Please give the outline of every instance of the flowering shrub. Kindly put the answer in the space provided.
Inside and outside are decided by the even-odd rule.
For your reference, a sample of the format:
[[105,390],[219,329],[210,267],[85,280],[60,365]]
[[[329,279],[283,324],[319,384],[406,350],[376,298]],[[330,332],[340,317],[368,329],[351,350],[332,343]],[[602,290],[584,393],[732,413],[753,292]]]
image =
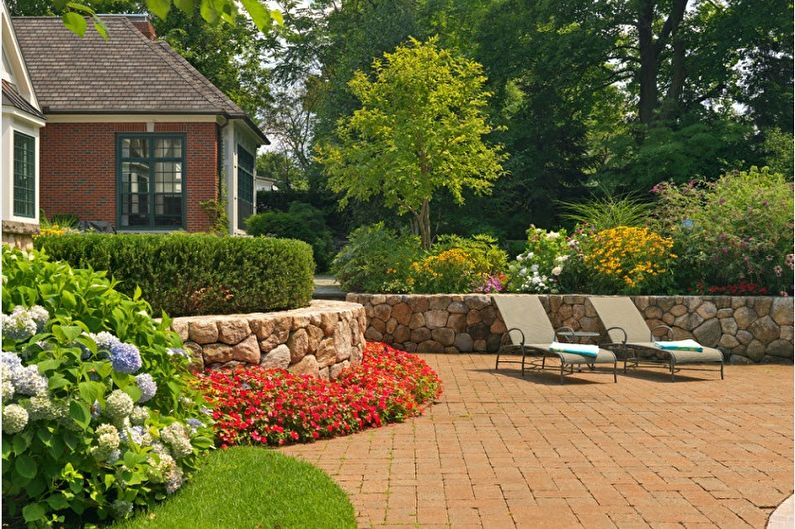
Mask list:
[[497,240],[490,236],[480,234],[468,239],[453,235],[442,235],[425,257],[412,263],[409,281],[412,291],[422,293],[464,293],[478,291],[488,288],[493,291],[504,283],[500,279],[507,267],[507,254],[496,245]]
[[655,213],[657,230],[675,240],[674,252],[681,256],[677,272],[677,281],[686,289],[698,283],[717,286],[756,283],[775,293],[791,291],[793,274],[792,250],[793,222],[793,198],[792,185],[783,175],[772,172],[766,168],[751,167],[748,171],[728,173],[715,182],[693,181],[685,185],[658,184],[652,191],[659,195]]
[[580,237],[579,244],[584,265],[591,272],[593,290],[611,293],[636,293],[653,288],[663,292],[670,280],[671,265],[677,256],[671,251],[674,242],[669,238],[663,237],[645,228],[619,226]]
[[187,359],[177,335],[166,330],[170,323],[167,317],[158,325],[150,317],[147,302],[118,293],[102,273],[72,268],[65,263],[51,262],[42,254],[2,248],[3,287],[2,298],[3,351],[0,355],[3,406],[2,471],[4,517],[16,525],[71,527],[89,525],[111,517],[125,517],[136,505],[143,506],[177,490],[196,463],[198,453],[213,446],[204,424],[194,423],[196,430],[186,428],[190,421],[209,421],[201,412],[202,398],[188,386]]
[[441,382],[435,372],[417,356],[394,349],[381,343],[368,343],[361,364],[347,369],[333,382],[305,375],[294,375],[284,370],[255,367],[239,367],[233,370],[219,370],[201,375],[200,385],[214,409],[213,414],[217,439],[222,447],[244,444],[281,445],[343,435],[406,418],[421,413],[423,406],[442,394]]
[[412,275],[410,282],[415,292],[426,293],[455,292],[468,292],[472,290],[474,284],[482,281],[482,275],[478,274],[473,261],[468,253],[461,249],[456,248],[447,250],[434,255],[430,255],[419,261],[412,263],[411,268]]
[[509,264],[510,278],[510,289],[515,292],[550,293],[559,293],[559,278],[567,265],[571,252],[568,244],[566,229],[548,232],[532,225],[527,231],[528,240],[525,252],[519,254],[514,262]]

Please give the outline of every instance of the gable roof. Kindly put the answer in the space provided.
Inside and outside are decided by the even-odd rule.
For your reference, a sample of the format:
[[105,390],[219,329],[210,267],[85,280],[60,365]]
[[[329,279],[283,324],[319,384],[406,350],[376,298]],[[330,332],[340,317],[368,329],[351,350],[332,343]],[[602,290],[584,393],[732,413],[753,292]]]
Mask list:
[[[31,114],[39,118],[41,114],[35,91],[20,48],[9,14],[5,0],[0,0],[0,34],[2,41],[3,79],[3,105],[6,101],[16,108],[29,113],[29,107],[35,111]],[[9,85],[5,87],[7,80]]]
[[267,143],[267,138],[259,128],[240,108],[166,43],[162,41],[148,39],[126,16],[101,16],[111,38],[105,40],[95,31],[88,30],[82,38],[68,31],[59,17],[13,17],[13,25],[41,107],[45,113],[54,114],[130,113],[141,114],[215,114],[242,119]]
[[11,105],[19,110],[38,118],[44,120],[46,119],[44,115],[21,95],[13,84],[3,79],[2,82],[2,105]]

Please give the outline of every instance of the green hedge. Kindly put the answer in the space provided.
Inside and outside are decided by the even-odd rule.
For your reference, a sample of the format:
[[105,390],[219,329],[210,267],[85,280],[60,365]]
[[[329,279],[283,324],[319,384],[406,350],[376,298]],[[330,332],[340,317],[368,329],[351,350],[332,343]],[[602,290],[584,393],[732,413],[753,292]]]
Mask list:
[[311,247],[306,243],[292,239],[223,237],[202,234],[146,235],[131,234],[119,235],[84,234],[40,237],[35,242],[36,247],[45,250],[53,259],[64,260],[77,267],[90,267],[96,270],[107,270],[120,284],[115,288],[132,295],[137,285],[142,295],[158,313],[161,309],[172,316],[258,312],[289,309],[308,305],[313,291],[314,264]]

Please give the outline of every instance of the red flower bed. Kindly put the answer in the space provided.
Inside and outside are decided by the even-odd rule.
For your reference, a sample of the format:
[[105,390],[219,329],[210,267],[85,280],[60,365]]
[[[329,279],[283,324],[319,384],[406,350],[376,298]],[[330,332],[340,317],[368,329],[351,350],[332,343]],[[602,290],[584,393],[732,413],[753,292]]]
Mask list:
[[442,384],[436,373],[419,357],[376,342],[367,344],[361,365],[345,369],[335,381],[326,381],[306,375],[295,375],[280,369],[266,369],[256,366],[214,371],[200,375],[200,384],[213,408],[216,435],[221,447],[245,444],[281,445],[343,435],[390,422],[398,422],[422,412],[423,406],[442,394]]
[[755,283],[744,281],[723,286],[711,286],[706,289],[704,283],[698,283],[693,293],[700,294],[718,295],[739,296],[761,296],[768,295],[770,291],[765,287]]

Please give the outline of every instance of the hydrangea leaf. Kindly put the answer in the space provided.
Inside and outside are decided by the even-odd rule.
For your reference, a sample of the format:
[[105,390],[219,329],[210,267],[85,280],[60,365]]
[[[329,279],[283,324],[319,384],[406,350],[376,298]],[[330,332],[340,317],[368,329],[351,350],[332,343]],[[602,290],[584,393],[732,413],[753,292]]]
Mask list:
[[33,458],[25,453],[17,457],[15,461],[14,467],[18,474],[24,478],[31,479],[35,478],[38,466]]

